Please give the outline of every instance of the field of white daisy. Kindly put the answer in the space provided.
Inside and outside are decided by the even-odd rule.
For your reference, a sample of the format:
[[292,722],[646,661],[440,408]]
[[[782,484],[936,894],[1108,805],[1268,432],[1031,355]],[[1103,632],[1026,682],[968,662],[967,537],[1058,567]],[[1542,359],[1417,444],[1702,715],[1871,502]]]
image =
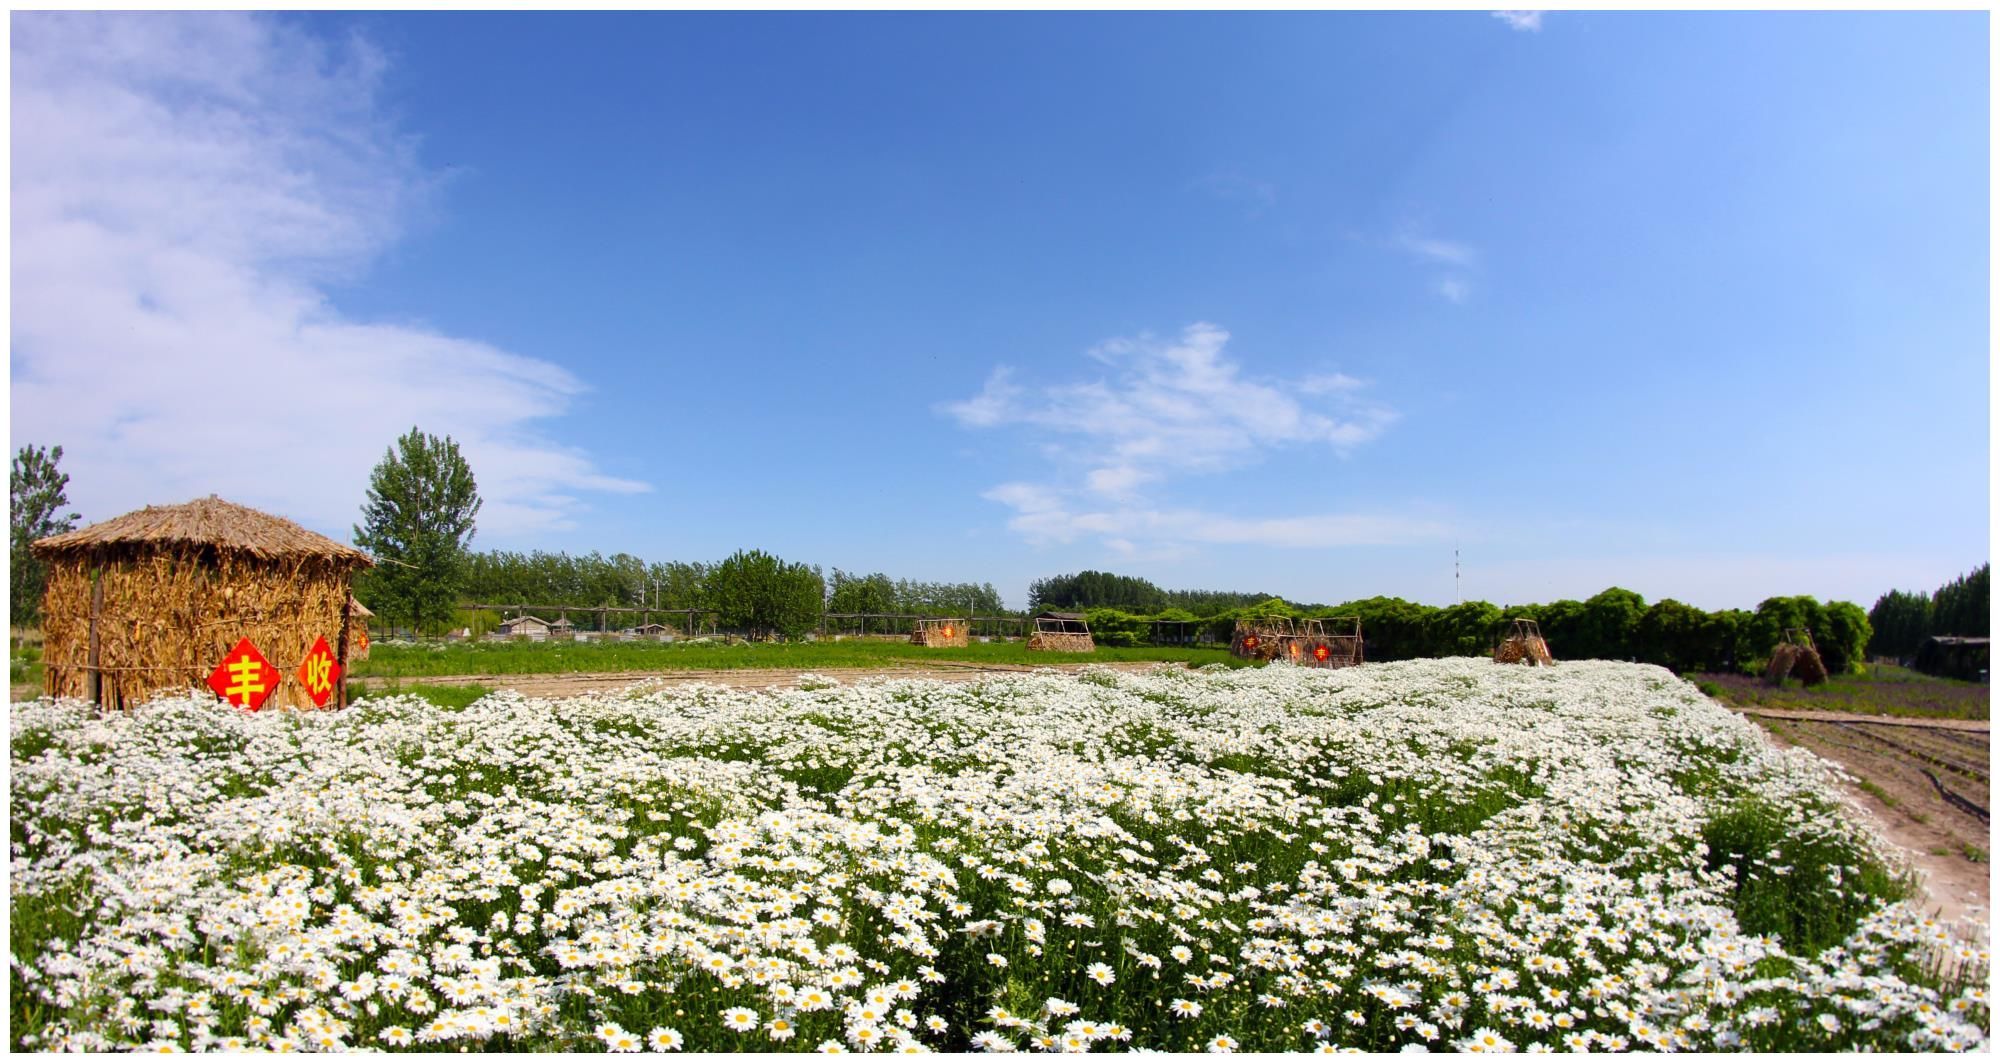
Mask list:
[[1844,814],[1825,763],[1763,744],[1751,726],[1657,667],[1587,662],[1530,670],[1459,658],[1324,672],[1291,668],[1030,675],[974,684],[808,682],[782,693],[683,688],[641,695],[539,700],[498,693],[456,710],[408,697],[366,700],[341,713],[241,713],[208,699],[176,698],[108,719],[76,702],[11,707],[11,1019],[16,1048],[482,1048],[654,1050],[1575,1049],[1978,1050],[1990,1036],[1986,943],[1959,944],[1908,905],[1894,858]]

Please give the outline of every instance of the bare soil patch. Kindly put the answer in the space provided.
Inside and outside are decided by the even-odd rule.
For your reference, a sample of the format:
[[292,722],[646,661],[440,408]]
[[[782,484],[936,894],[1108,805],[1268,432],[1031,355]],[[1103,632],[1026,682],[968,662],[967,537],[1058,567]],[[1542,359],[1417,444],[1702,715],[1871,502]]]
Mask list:
[[1983,723],[1976,731],[1959,720],[1893,720],[1834,713],[1785,712],[1750,710],[1775,745],[1803,747],[1841,766],[1855,781],[1843,784],[1848,794],[1873,820],[1884,838],[1909,852],[1920,874],[1925,908],[1975,940],[1984,940],[1984,930],[1969,925],[1989,921],[1991,828],[1988,822],[1940,794],[1939,785],[1990,813],[1990,743]]

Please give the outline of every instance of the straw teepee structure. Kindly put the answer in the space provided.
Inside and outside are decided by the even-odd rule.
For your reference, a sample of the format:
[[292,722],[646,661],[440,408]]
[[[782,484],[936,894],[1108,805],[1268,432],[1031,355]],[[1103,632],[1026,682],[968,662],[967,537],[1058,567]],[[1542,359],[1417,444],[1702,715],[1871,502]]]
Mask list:
[[349,613],[346,661],[367,659],[369,653],[370,639],[367,620],[375,614],[350,595],[347,602]]
[[959,618],[942,618],[938,619],[920,619],[916,622],[909,642],[914,645],[932,647],[965,647],[969,645],[969,637],[966,622]]
[[1556,663],[1546,641],[1542,635],[1535,619],[1517,618],[1510,621],[1508,633],[1494,652],[1494,660],[1499,663],[1523,663],[1532,666],[1550,666]]
[[344,661],[351,631],[350,594],[353,573],[374,563],[365,553],[309,531],[287,520],[210,496],[181,505],[154,506],[78,530],[39,540],[31,547],[50,569],[43,602],[46,694],[89,698],[110,709],[138,705],[153,691],[205,688],[205,678],[242,638],[249,638],[283,678],[264,707],[310,707],[313,703],[295,674],[317,639],[323,636]]

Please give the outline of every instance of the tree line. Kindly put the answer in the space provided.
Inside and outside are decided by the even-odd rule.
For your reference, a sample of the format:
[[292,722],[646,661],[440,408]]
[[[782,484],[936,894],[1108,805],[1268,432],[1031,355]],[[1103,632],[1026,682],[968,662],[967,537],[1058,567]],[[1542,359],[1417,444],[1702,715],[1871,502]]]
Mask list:
[[1868,615],[1874,632],[1867,652],[1876,657],[1910,658],[1929,637],[1946,635],[1990,637],[1990,562],[1943,585],[1931,593],[1893,590],[1879,597]]
[[1753,610],[1706,611],[1670,598],[1649,605],[1637,592],[1612,587],[1586,600],[1500,606],[1481,600],[1440,607],[1384,596],[1329,606],[1296,606],[1277,598],[1203,617],[1175,608],[1144,616],[1113,609],[1091,609],[1084,613],[1099,641],[1116,646],[1150,639],[1157,621],[1180,621],[1209,641],[1225,639],[1237,620],[1276,615],[1298,620],[1358,617],[1362,625],[1366,658],[1375,661],[1486,654],[1496,646],[1511,618],[1534,619],[1558,658],[1628,660],[1661,665],[1677,672],[1749,670],[1768,658],[1787,628],[1808,628],[1830,672],[1848,672],[1863,662],[1871,631],[1867,615],[1854,602],[1820,602],[1810,596],[1772,597]]
[[1268,594],[1196,590],[1165,590],[1145,579],[1091,570],[1059,575],[1031,581],[1028,589],[1027,611],[1031,614],[1047,610],[1080,610],[1108,608],[1134,613],[1156,613],[1170,609],[1178,609],[1197,615],[1214,615],[1267,600],[1274,596]]

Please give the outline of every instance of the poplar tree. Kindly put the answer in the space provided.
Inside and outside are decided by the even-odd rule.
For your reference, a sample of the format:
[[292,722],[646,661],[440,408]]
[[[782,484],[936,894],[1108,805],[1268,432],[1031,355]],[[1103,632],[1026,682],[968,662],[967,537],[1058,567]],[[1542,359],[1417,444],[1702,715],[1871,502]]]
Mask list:
[[481,503],[472,471],[452,438],[431,436],[414,427],[391,447],[373,471],[361,522],[354,530],[354,542],[377,558],[378,566],[366,574],[363,586],[371,608],[390,617],[406,619],[417,634],[440,624],[454,612],[467,570],[467,548]]

